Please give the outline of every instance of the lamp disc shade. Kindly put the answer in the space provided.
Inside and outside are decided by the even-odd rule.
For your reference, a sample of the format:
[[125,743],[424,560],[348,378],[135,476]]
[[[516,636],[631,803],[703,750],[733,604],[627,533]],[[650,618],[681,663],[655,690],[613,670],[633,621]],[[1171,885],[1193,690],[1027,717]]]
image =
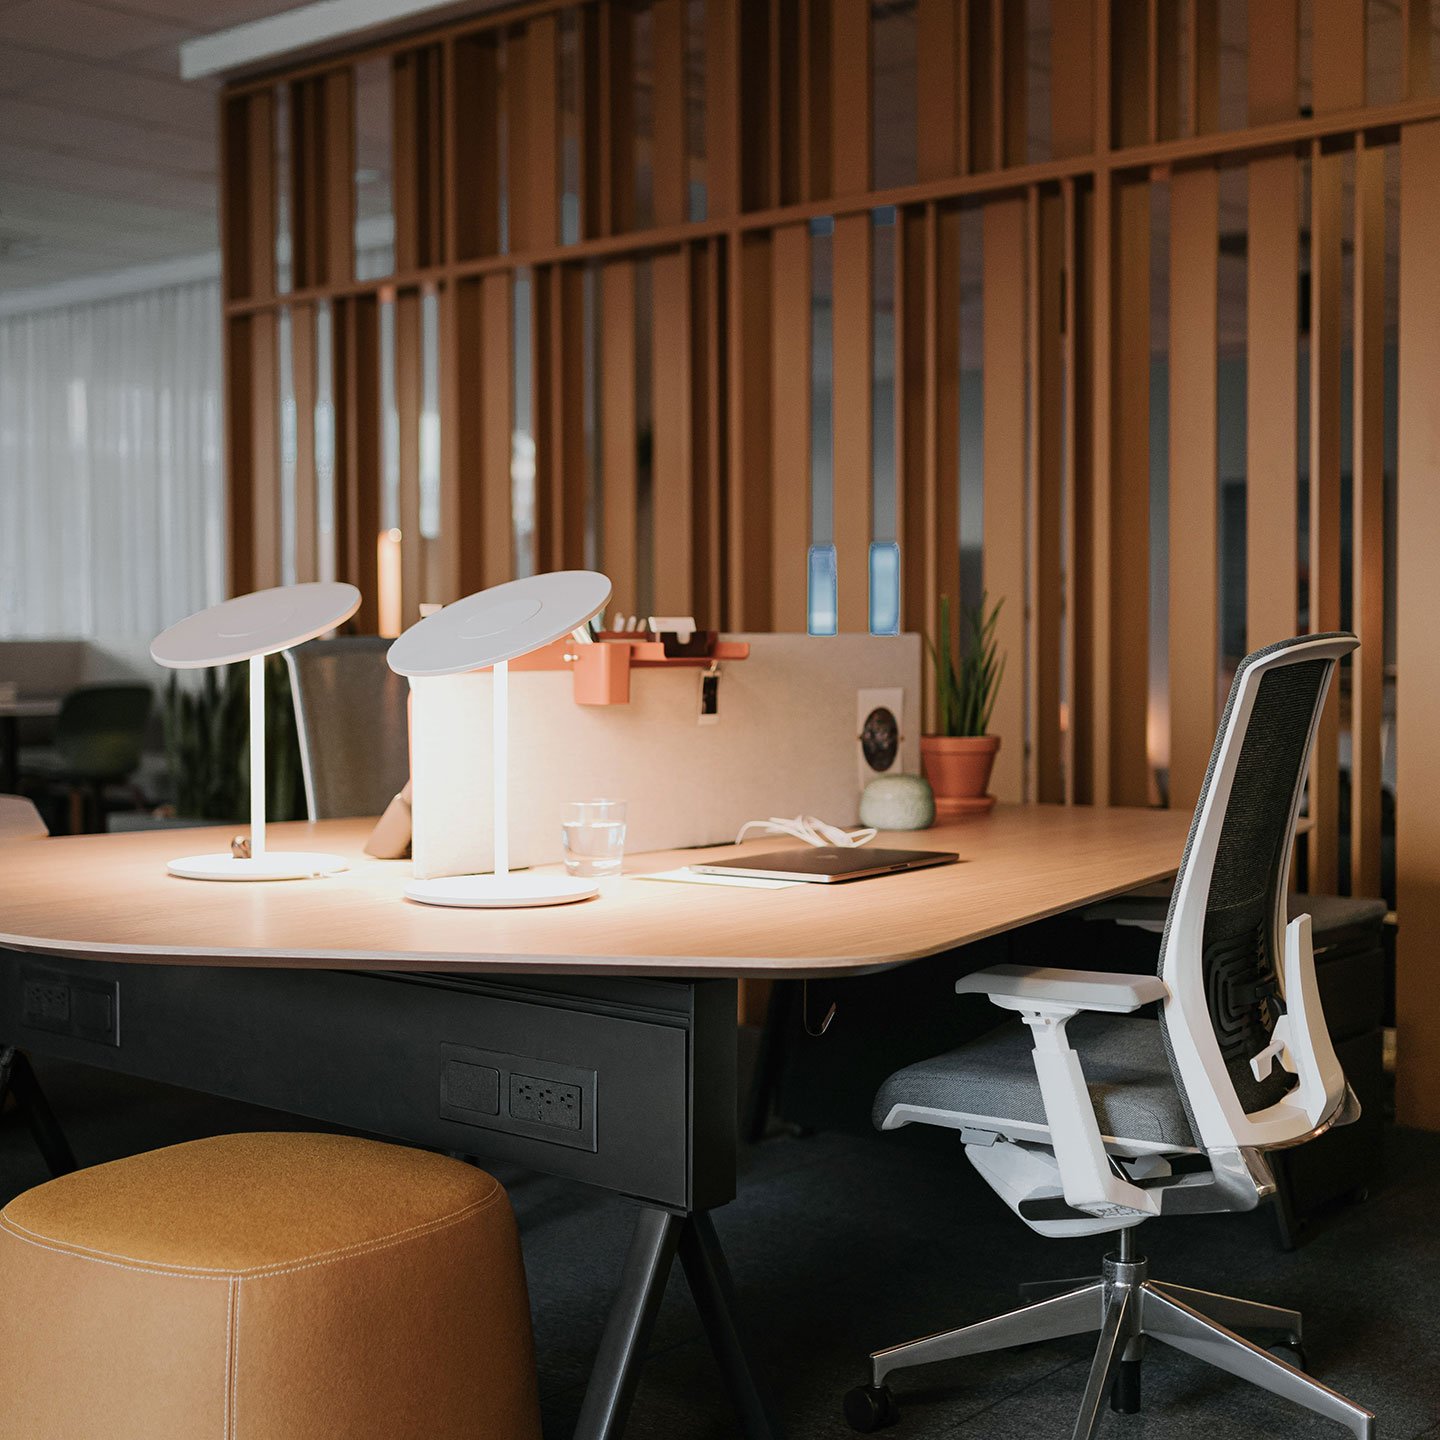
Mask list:
[[486,668],[531,652],[570,633],[602,611],[611,594],[610,579],[595,571],[558,571],[509,582],[472,594],[422,619],[397,639],[387,654],[391,669],[406,676],[437,676],[463,673]]
[[152,642],[151,655],[157,663],[172,668],[199,668],[233,663],[284,650],[333,630],[356,612],[361,600],[359,589],[347,583],[321,582],[299,584],[257,591],[222,602],[174,624]]

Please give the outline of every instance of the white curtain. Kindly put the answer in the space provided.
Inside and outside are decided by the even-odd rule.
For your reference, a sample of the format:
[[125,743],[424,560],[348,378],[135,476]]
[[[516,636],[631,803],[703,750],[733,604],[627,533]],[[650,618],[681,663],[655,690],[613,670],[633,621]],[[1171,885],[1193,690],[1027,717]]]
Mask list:
[[224,595],[224,552],[221,369],[221,301],[218,281],[207,280],[119,298],[0,318],[0,636],[146,637]]

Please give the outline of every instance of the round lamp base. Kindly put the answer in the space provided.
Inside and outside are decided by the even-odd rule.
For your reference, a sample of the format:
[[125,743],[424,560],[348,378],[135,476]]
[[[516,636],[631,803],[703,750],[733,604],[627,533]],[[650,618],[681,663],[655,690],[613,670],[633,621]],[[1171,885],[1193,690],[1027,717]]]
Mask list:
[[169,873],[183,878],[211,881],[245,882],[293,880],[317,877],[348,869],[348,861],[340,855],[321,852],[268,852],[256,858],[239,858],[223,853],[185,857],[168,862]]
[[477,908],[520,908],[566,904],[588,899],[598,894],[599,887],[596,881],[559,875],[511,874],[505,875],[473,875],[414,881],[406,886],[405,894],[408,899],[430,905]]

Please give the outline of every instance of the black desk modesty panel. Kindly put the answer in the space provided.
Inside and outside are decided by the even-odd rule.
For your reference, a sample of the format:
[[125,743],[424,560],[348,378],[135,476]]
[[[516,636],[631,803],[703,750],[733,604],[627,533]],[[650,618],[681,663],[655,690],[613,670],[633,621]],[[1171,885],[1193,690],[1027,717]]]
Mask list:
[[698,981],[609,977],[521,978],[115,963],[0,950],[0,1036],[24,1051],[115,1070],[432,1148],[503,1160],[682,1211],[708,1210],[733,1198],[735,1190],[736,983],[725,979]]

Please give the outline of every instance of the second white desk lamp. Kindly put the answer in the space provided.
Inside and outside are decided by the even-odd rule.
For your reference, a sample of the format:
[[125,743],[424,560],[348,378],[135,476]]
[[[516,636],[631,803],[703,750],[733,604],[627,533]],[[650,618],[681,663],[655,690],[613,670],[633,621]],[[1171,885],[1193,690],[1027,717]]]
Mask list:
[[549,874],[511,873],[509,866],[508,771],[508,662],[572,633],[604,609],[613,588],[607,576],[591,571],[561,571],[508,582],[468,596],[424,618],[398,638],[388,652],[388,663],[395,672],[412,678],[454,675],[493,667],[493,827],[494,873],[412,881],[404,892],[409,899],[433,905],[488,908],[509,908],[561,904],[586,899],[599,892],[594,880]]
[[169,872],[184,878],[220,881],[261,881],[299,879],[346,869],[344,857],[324,852],[271,852],[266,845],[264,657],[325,634],[355,613],[361,598],[358,588],[344,583],[304,583],[254,592],[228,600],[177,622],[152,642],[151,657],[167,668],[192,669],[249,661],[250,855],[244,858],[225,853],[185,857],[169,862]]

